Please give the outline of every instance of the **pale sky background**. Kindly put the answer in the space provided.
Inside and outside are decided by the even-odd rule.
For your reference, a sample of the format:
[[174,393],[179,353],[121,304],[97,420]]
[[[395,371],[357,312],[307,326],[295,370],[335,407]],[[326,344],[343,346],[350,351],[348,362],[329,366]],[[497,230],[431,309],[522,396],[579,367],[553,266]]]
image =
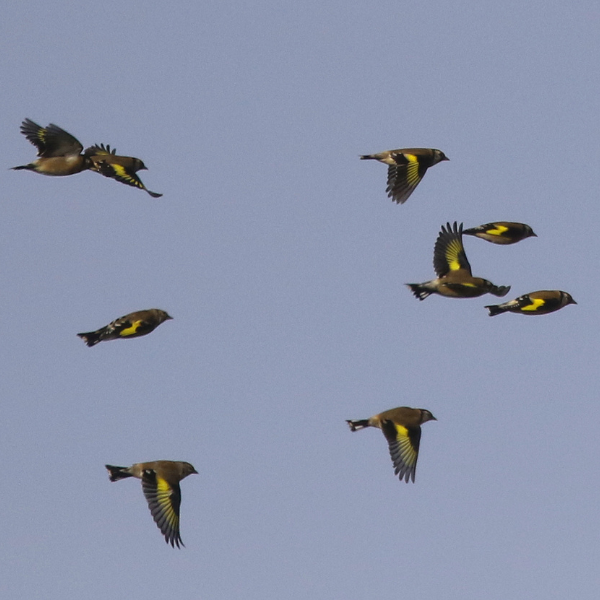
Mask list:
[[[0,518],[0,596],[11,599],[352,600],[399,597],[415,600],[596,600],[600,586],[598,258],[600,203],[600,5],[597,1],[319,2],[48,2],[5,3],[0,24],[1,134],[3,217],[0,222],[2,512]],[[507,313],[491,319],[483,307],[497,298],[416,300],[403,284],[432,279],[433,246],[441,225],[456,220],[470,227],[498,219],[529,223],[539,236],[505,248],[467,237],[464,243],[474,274],[513,288],[505,300],[539,289],[565,289],[579,303],[551,315],[531,318]],[[87,146],[104,142],[147,163],[141,178],[161,199],[90,172],[57,179],[8,168],[34,160],[36,151],[18,131],[24,117],[61,126]],[[103,467],[157,459],[187,460],[201,473],[182,481],[181,533],[186,549],[171,549],[153,522],[137,479],[111,484]],[[415,485],[397,481],[381,431],[350,432],[345,422],[401,405],[428,408],[439,420],[424,425]],[[441,148],[452,160],[433,167],[404,206],[386,198],[386,166],[357,159],[360,154],[414,146]],[[86,347],[75,333],[95,329],[130,311],[160,307],[175,317],[147,337]]]

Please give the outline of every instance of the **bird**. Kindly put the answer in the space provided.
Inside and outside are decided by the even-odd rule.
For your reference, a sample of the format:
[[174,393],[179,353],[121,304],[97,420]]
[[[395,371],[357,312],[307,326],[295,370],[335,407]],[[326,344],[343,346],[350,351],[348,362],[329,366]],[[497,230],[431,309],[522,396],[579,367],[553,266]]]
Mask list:
[[558,290],[542,290],[523,295],[515,299],[499,305],[493,305],[485,306],[489,312],[489,316],[494,316],[506,312],[512,312],[527,315],[538,315],[547,314],[558,310],[569,304],[577,304],[570,294],[566,292]]
[[419,300],[423,300],[433,293],[452,298],[472,298],[488,293],[501,297],[506,295],[510,289],[510,286],[496,286],[489,281],[481,278],[472,276],[470,264],[467,259],[462,241],[462,222],[459,227],[455,221],[453,227],[448,222],[445,228],[443,225],[435,243],[433,265],[438,278],[421,284],[406,284]]
[[500,221],[486,224],[476,227],[464,230],[462,234],[478,237],[492,243],[503,245],[507,245],[516,243],[528,237],[538,237],[529,225],[521,223]]
[[146,191],[151,197],[156,198],[160,197],[164,194],[153,192],[147,189],[135,172],[147,169],[143,161],[137,158],[126,156],[121,156],[116,154],[116,149],[111,149],[110,145],[98,144],[85,149],[84,154],[91,163],[90,169],[107,177],[112,178],[123,183]]
[[189,475],[198,473],[191,463],[180,461],[160,460],[150,462],[136,463],[129,467],[122,467],[110,465],[105,465],[111,482],[130,477],[135,477],[142,480],[142,488],[153,518],[164,537],[166,542],[174,548],[184,546],[179,532],[179,521],[181,498],[181,492],[179,482]]
[[115,320],[108,325],[96,331],[76,334],[90,347],[91,347],[102,341],[139,337],[150,333],[163,322],[173,319],[168,313],[159,309],[149,309],[134,312],[126,315]]
[[428,148],[407,148],[386,151],[374,154],[360,156],[360,160],[377,160],[388,165],[387,194],[394,201],[399,204],[406,202],[425,174],[427,169],[443,161],[449,161],[448,157],[441,150]]
[[380,428],[388,441],[389,449],[396,475],[407,483],[411,480],[414,482],[421,434],[421,424],[431,420],[437,420],[429,410],[419,408],[400,407],[388,410],[364,420],[346,420],[352,432],[368,427],[376,427]]
[[55,176],[68,176],[91,168],[91,163],[88,156],[81,154],[84,146],[73,136],[53,123],[44,128],[26,117],[21,124],[20,131],[38,150],[38,159],[28,164],[14,167],[13,170],[30,170],[44,175]]

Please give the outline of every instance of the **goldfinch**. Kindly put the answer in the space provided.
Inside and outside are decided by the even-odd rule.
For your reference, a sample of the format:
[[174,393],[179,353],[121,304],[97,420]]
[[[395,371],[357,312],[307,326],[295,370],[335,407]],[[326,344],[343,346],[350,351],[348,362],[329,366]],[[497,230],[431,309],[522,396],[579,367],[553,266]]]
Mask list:
[[168,313],[159,309],[150,309],[131,313],[117,319],[106,326],[96,331],[78,334],[90,348],[101,341],[139,337],[150,333],[163,322],[172,319]]
[[146,191],[151,197],[156,198],[161,197],[162,194],[153,192],[147,189],[135,172],[147,169],[142,160],[132,157],[116,155],[116,149],[111,149],[109,145],[100,144],[90,147],[85,150],[85,155],[91,163],[90,169],[103,175],[123,183]]
[[418,408],[400,407],[385,411],[366,420],[346,420],[352,432],[368,427],[375,427],[380,428],[388,441],[389,449],[396,475],[407,483],[411,480],[414,482],[421,434],[421,424],[431,420],[437,420],[429,410]]
[[12,170],[30,170],[44,175],[55,176],[66,176],[78,173],[91,167],[91,163],[87,156],[82,155],[83,147],[76,138],[56,125],[51,124],[44,128],[29,119],[25,119],[20,126],[21,133],[38,149],[38,159],[29,164],[13,167]]
[[472,276],[470,264],[467,259],[462,241],[462,222],[459,227],[455,221],[453,227],[448,222],[446,227],[442,227],[435,244],[433,264],[438,278],[421,284],[406,284],[419,300],[423,300],[433,293],[452,298],[472,298],[488,293],[501,297],[506,295],[510,289],[510,286],[496,286],[487,280]]
[[558,310],[569,304],[577,304],[570,294],[559,290],[542,290],[523,295],[515,299],[499,305],[490,305],[485,307],[489,312],[489,316],[494,316],[506,312],[512,312],[527,315],[538,315],[547,314]]
[[528,237],[537,237],[530,226],[522,223],[510,222],[495,222],[464,230],[462,234],[478,237],[492,243],[503,245],[507,245],[516,243]]
[[410,196],[422,179],[428,169],[440,162],[449,160],[443,152],[437,149],[423,148],[409,148],[385,151],[380,153],[360,156],[361,160],[377,160],[388,165],[387,194],[394,201],[399,204],[403,204]]
[[141,479],[143,492],[145,496],[153,518],[168,544],[179,547],[184,546],[181,538],[179,528],[179,521],[181,498],[181,493],[179,482],[189,475],[198,473],[189,462],[161,460],[151,462],[137,463],[128,468],[109,465],[105,465],[109,473],[109,478],[112,482],[131,477]]

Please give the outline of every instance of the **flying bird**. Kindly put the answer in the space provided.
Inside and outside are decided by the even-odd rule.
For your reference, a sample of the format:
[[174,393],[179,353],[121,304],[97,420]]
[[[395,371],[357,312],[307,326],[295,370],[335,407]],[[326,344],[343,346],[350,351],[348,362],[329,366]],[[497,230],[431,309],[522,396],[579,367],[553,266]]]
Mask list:
[[361,160],[377,160],[388,165],[387,194],[394,201],[399,204],[403,204],[408,199],[422,179],[428,169],[440,162],[449,160],[443,152],[437,149],[425,148],[409,148],[385,151],[380,153],[360,156]]
[[179,547],[184,546],[180,535],[179,524],[181,493],[179,482],[189,475],[198,473],[189,462],[161,460],[151,462],[137,463],[128,468],[109,465],[105,465],[109,473],[109,478],[112,482],[131,477],[135,477],[142,480],[142,488],[153,518],[168,544]]
[[117,319],[106,326],[96,331],[76,334],[86,342],[89,348],[102,341],[139,337],[150,333],[163,322],[173,319],[168,313],[159,309],[149,309],[131,313]]
[[489,310],[489,316],[494,316],[506,312],[512,312],[527,315],[538,315],[547,314],[558,310],[569,304],[577,304],[570,294],[559,290],[542,290],[523,295],[515,299],[499,305],[491,305],[484,307]]
[[411,480],[414,482],[421,434],[421,424],[431,420],[437,420],[429,410],[418,408],[401,407],[388,410],[364,420],[346,420],[352,432],[368,427],[375,427],[380,428],[388,441],[389,449],[396,475],[407,483]]
[[423,300],[433,293],[452,298],[473,298],[488,293],[501,297],[506,295],[510,289],[510,286],[496,286],[486,279],[472,276],[470,264],[467,259],[462,240],[462,222],[459,227],[455,221],[453,227],[448,222],[446,227],[442,226],[435,244],[433,263],[438,278],[419,284],[406,284],[419,300]]
[[38,149],[38,159],[28,164],[14,167],[13,170],[30,170],[44,175],[55,176],[65,176],[78,173],[91,167],[88,157],[82,154],[83,146],[76,138],[56,125],[51,124],[44,128],[29,119],[25,119],[20,126],[21,133]]
[[126,156],[121,156],[116,154],[116,149],[111,150],[110,145],[99,144],[90,147],[85,150],[85,155],[91,163],[90,169],[103,175],[123,183],[146,191],[151,197],[156,198],[161,197],[162,194],[153,192],[147,189],[141,180],[136,174],[139,170],[148,170],[143,161],[137,158]]
[[464,230],[462,234],[478,237],[492,243],[503,245],[507,245],[516,243],[528,237],[538,237],[529,225],[515,222],[494,222]]

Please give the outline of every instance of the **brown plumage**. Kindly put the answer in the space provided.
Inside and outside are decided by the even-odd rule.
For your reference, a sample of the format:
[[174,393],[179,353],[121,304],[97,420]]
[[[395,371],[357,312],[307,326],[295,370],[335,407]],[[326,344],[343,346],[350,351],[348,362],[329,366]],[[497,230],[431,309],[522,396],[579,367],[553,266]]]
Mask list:
[[449,160],[443,152],[437,149],[425,148],[407,148],[386,151],[374,154],[359,156],[363,160],[377,160],[388,165],[387,195],[397,203],[402,204],[408,199],[422,179],[428,169],[442,161]]
[[179,521],[181,498],[181,493],[179,482],[190,474],[197,474],[196,470],[189,462],[161,460],[134,464],[130,467],[121,467],[109,465],[105,465],[109,473],[109,477],[111,482],[130,477],[135,477],[142,480],[142,488],[153,518],[167,542],[173,547],[184,546],[179,532]]
[[510,286],[496,286],[488,280],[472,276],[471,267],[467,259],[462,240],[462,223],[458,227],[456,221],[452,227],[448,222],[445,228],[443,225],[435,243],[433,265],[438,278],[421,284],[406,284],[419,300],[423,300],[433,293],[452,298],[472,298],[488,293],[501,297],[508,293]]
[[484,307],[489,310],[489,316],[494,316],[506,312],[512,312],[527,315],[538,315],[547,314],[558,310],[569,304],[577,304],[570,294],[559,290],[542,290],[523,295],[515,299],[499,305],[491,305]]
[[20,131],[38,150],[38,159],[28,164],[15,167],[12,170],[30,170],[44,175],[55,176],[66,176],[78,173],[91,167],[91,163],[87,156],[82,155],[83,147],[75,137],[59,127],[53,124],[43,127],[29,119],[25,119],[21,125]]
[[530,226],[526,224],[514,222],[495,222],[464,230],[462,234],[478,237],[492,243],[503,245],[513,244],[529,237],[537,237]]
[[85,155],[89,160],[91,164],[90,169],[107,177],[112,178],[118,181],[145,191],[154,198],[162,197],[162,194],[153,192],[147,189],[141,180],[135,173],[140,170],[148,170],[142,160],[134,157],[116,155],[116,149],[111,149],[109,145],[105,146],[101,144],[89,147],[85,151]]
[[400,407],[385,411],[368,419],[358,420],[346,420],[352,432],[368,427],[376,427],[381,429],[388,441],[389,449],[396,475],[407,483],[411,480],[414,482],[421,435],[421,424],[431,420],[437,420],[429,410],[418,408]]
[[149,334],[164,321],[173,319],[169,314],[164,311],[159,309],[150,309],[133,312],[117,319],[106,326],[96,331],[76,334],[81,337],[90,348],[100,342],[109,340],[140,337]]

